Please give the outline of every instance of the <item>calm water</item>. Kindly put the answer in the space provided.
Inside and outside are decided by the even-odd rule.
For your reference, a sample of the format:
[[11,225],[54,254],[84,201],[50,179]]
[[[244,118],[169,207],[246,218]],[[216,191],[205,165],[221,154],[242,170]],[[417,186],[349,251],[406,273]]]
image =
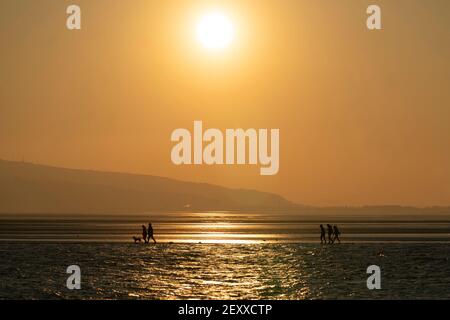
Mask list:
[[60,216],[56,215],[38,216],[34,215],[26,216],[0,215],[0,241],[72,242],[131,242],[133,236],[141,236],[141,225],[152,221],[157,242],[196,243],[291,243],[316,243],[319,238],[319,224],[338,224],[345,242],[371,242],[375,243],[386,242],[445,242],[450,244],[450,214],[446,217],[411,217],[393,216],[380,218],[348,216],[344,218],[308,216],[276,213],[242,213],[222,212],[184,213],[167,213],[124,216]]
[[[440,218],[429,219],[392,217],[383,220],[367,217],[363,220],[352,217],[338,219],[331,217],[301,217],[289,215],[218,213],[173,213],[122,217],[114,216],[104,217],[0,216],[0,299],[48,299],[71,298],[97,299],[309,299],[414,298],[450,299],[450,221]],[[318,223],[338,223],[341,229],[343,243],[339,245],[319,245]],[[154,224],[157,245],[133,244],[131,237],[140,233],[140,225],[150,221]],[[368,290],[366,286],[366,268],[372,264],[380,265],[382,272],[382,290]],[[67,276],[66,267],[73,264],[80,265],[82,274],[82,289],[70,291],[65,287]],[[377,255],[381,248],[385,256]]]

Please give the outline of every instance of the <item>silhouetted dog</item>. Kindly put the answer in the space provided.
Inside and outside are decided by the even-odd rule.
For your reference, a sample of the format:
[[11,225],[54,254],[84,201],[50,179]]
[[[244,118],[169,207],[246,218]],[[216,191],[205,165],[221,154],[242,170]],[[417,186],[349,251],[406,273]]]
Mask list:
[[134,242],[135,243],[139,242],[140,243],[141,242],[141,238],[139,237],[137,237],[133,236]]

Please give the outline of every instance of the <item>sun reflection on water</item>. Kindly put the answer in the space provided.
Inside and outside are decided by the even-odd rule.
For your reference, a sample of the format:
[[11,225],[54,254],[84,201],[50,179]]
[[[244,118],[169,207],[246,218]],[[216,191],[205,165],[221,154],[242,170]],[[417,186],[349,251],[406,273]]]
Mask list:
[[[215,238],[203,241],[209,245],[181,244],[167,245],[166,250],[158,250],[151,246],[148,253],[151,258],[145,263],[144,274],[136,274],[136,283],[142,283],[141,291],[153,292],[161,299],[252,299],[259,297],[270,297],[284,299],[303,299],[308,297],[309,291],[306,280],[299,278],[301,266],[298,262],[299,256],[295,257],[296,248],[282,252],[275,246],[260,245],[257,241],[237,239],[220,239]],[[146,295],[135,291],[143,298]],[[154,275],[148,278],[148,274]],[[172,250],[176,246],[176,251]]]

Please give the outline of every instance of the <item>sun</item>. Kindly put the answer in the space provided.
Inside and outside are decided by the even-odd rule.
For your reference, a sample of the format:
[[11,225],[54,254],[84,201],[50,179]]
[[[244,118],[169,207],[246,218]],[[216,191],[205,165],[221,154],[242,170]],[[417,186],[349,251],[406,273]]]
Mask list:
[[229,46],[233,40],[234,36],[234,27],[231,21],[225,14],[215,11],[217,12],[212,12],[206,15],[201,18],[197,25],[197,37],[202,46],[208,49],[214,50],[223,49]]

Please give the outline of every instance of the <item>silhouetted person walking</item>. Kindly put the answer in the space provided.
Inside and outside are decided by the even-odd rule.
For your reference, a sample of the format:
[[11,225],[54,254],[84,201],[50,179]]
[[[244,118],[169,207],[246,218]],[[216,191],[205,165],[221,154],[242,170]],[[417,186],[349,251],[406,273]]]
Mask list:
[[150,241],[150,237],[154,242],[155,243],[156,243],[156,239],[155,241],[153,234],[153,229],[151,223],[149,223],[148,226],[147,231],[148,237],[147,241],[148,243]]
[[339,237],[340,233],[340,232],[337,226],[338,225],[334,225],[333,230],[334,228],[334,236],[333,243],[337,240],[340,245],[341,242]]
[[142,227],[142,237],[145,243],[147,243],[148,242],[147,237],[147,230],[145,226],[143,224]]
[[331,244],[333,240],[332,237],[333,233],[333,229],[331,225],[329,224],[327,224],[328,234],[328,244]]
[[326,244],[326,241],[325,230],[322,224],[320,226],[321,233],[320,238],[321,244],[325,244],[324,243]]

